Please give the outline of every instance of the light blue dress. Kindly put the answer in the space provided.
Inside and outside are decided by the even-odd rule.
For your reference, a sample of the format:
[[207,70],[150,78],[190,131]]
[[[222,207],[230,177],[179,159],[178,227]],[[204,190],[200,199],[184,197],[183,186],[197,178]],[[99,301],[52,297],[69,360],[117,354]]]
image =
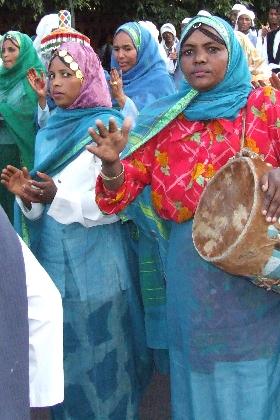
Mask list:
[[280,336],[277,326],[280,322],[280,295],[257,287],[244,278],[228,274],[201,259],[194,248],[192,240],[192,221],[181,224],[172,224],[167,262],[167,304],[172,400],[172,412],[174,420],[250,420],[278,420],[280,411]]

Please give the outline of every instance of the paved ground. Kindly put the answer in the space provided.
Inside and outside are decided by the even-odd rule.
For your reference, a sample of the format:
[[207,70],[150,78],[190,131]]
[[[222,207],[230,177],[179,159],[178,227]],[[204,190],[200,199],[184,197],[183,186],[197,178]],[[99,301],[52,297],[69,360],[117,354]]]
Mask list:
[[[171,420],[170,409],[170,398],[169,381],[167,376],[163,375],[155,374],[151,383],[147,390],[142,403],[140,410],[140,420]],[[31,409],[31,420],[50,420],[48,409],[42,408],[44,409]],[[123,420],[129,420],[128,418]]]

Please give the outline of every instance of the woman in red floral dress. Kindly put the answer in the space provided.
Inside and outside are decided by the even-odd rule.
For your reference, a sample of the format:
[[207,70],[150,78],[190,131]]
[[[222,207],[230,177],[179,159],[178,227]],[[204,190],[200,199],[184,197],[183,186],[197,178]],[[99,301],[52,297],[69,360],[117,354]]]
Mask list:
[[[167,250],[164,260],[167,282],[167,311],[171,382],[172,412],[174,420],[279,420],[280,400],[280,295],[256,287],[244,278],[230,275],[202,260],[195,250],[192,241],[192,219],[202,192],[208,180],[240,150],[243,115],[246,115],[245,146],[259,154],[274,167],[261,181],[264,197],[263,214],[268,223],[280,217],[280,172],[278,168],[280,161],[280,93],[269,86],[251,91],[250,75],[244,54],[229,25],[217,17],[197,16],[185,27],[180,44],[180,65],[186,79],[185,89],[175,95],[163,99],[143,110],[136,127],[130,135],[128,145],[129,121],[125,122],[121,130],[111,121],[108,130],[97,120],[98,134],[89,130],[97,145],[88,147],[90,151],[102,159],[102,171],[96,185],[98,204],[104,213],[112,214],[120,211],[129,205],[147,185],[151,185],[152,203],[158,214],[169,225],[170,231]],[[125,148],[123,161],[119,159],[119,153]]]

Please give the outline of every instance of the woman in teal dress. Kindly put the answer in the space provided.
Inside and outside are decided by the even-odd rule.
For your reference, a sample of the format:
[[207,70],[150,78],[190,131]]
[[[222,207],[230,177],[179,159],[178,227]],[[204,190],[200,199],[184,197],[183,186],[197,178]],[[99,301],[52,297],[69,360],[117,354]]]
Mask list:
[[[14,31],[9,31],[1,38],[1,53],[2,63],[0,67],[0,171],[9,163],[17,167],[22,166],[32,169],[34,161],[34,145],[36,132],[35,119],[35,113],[37,109],[37,97],[35,93],[32,89],[27,79],[27,71],[31,68],[35,68],[40,75],[44,67],[39,59],[31,39],[25,34]],[[3,207],[12,223],[13,221],[13,211],[14,197],[1,184],[0,189],[0,203]]]
[[119,112],[112,109],[109,91],[100,62],[91,47],[69,42],[61,45],[52,58],[49,68],[50,92],[58,106],[48,120],[46,127],[39,131],[36,138],[35,157],[35,169],[30,173],[32,180],[28,180],[28,174],[10,166],[3,172],[2,179],[7,187],[22,199],[18,201],[25,216],[25,222],[28,229],[31,249],[52,278],[62,295],[64,312],[64,351],[65,397],[64,403],[52,409],[54,419],[72,420],[95,419],[108,419],[117,420],[138,418],[138,405],[144,385],[149,377],[149,358],[146,352],[145,337],[141,305],[138,298],[136,281],[138,272],[135,266],[134,254],[127,244],[129,224],[122,224],[117,216],[103,216],[94,201],[95,179],[100,171],[100,161],[94,158],[84,147],[91,141],[87,128],[99,118],[106,126],[111,115],[121,123],[122,118]]

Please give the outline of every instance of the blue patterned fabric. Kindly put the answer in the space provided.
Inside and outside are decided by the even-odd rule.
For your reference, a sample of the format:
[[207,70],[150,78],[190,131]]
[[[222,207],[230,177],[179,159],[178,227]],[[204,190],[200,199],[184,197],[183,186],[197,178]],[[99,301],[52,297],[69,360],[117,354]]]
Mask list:
[[[167,71],[165,63],[160,54],[158,44],[149,31],[136,22],[130,22],[121,26],[117,29],[116,34],[121,31],[125,32],[129,35],[133,42],[137,51],[137,61],[135,66],[126,72],[122,72],[123,87],[125,94],[133,100],[139,110],[161,97],[169,95],[175,92],[175,86],[173,81]],[[113,68],[119,68],[113,52],[111,66]]]
[[280,334],[277,327],[280,321],[280,295],[266,291],[251,284],[246,278],[230,275],[201,259],[194,248],[192,241],[192,221],[181,224],[172,224],[167,262],[167,315],[169,338],[173,419],[220,420],[224,419],[233,420],[278,420],[280,403]]
[[166,311],[166,283],[165,274],[163,268],[163,263],[166,258],[169,234],[169,223],[161,219],[155,212],[152,206],[150,196],[150,187],[146,187],[143,193],[135,200],[121,213],[121,217],[131,219],[137,227],[137,250],[139,257],[139,267],[140,283],[143,302],[145,310],[145,322],[147,339],[147,343],[150,348],[157,349],[168,349],[167,334]]
[[64,403],[52,408],[53,419],[73,420],[94,419],[137,419],[139,398],[149,379],[150,369],[150,359],[146,347],[142,308],[139,300],[136,281],[138,275],[132,271],[136,262],[132,251],[127,246],[128,226],[120,222],[93,227],[88,229],[76,223],[69,225],[62,225],[47,216],[47,207],[41,224],[40,242],[35,255],[51,276],[62,295],[64,312],[64,351],[65,397]]

